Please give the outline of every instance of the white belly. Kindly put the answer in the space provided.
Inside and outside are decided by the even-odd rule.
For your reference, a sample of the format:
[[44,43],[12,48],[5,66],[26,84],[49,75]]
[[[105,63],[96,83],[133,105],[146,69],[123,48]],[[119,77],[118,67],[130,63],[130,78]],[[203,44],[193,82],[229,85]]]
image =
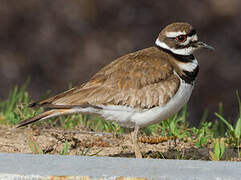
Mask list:
[[168,118],[177,112],[183,107],[185,103],[187,103],[191,95],[194,85],[187,84],[183,81],[181,80],[180,88],[179,88],[177,92],[171,99],[168,103],[162,106],[156,107],[149,109],[147,109],[140,111],[133,108],[122,106],[100,106],[104,110],[100,110],[96,113],[104,117],[105,119],[110,121],[114,121],[125,127],[133,127],[136,125],[140,127],[143,127],[152,124],[160,122],[160,121]]
[[180,110],[188,101],[191,95],[194,85],[186,84],[185,82],[181,82],[181,85],[179,89],[172,99],[165,105],[163,106],[156,107],[141,113],[137,114],[135,114],[132,118],[133,122],[134,120],[138,126],[143,127],[148,125],[157,123],[170,117]]

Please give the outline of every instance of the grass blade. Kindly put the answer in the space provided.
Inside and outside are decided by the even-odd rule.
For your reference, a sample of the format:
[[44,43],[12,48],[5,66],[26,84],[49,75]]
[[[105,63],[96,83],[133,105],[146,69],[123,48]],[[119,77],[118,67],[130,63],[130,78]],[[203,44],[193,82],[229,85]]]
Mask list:
[[66,139],[65,144],[62,150],[61,155],[67,155],[68,149],[68,141]]
[[222,122],[226,124],[226,125],[230,131],[234,131],[234,130],[231,124],[220,115],[221,114],[216,113],[215,114]]

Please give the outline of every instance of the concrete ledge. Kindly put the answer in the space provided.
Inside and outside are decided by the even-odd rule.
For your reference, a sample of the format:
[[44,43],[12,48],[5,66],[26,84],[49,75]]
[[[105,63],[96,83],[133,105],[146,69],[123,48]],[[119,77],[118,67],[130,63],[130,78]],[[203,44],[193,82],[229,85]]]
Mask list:
[[49,155],[16,154],[15,154],[0,154],[0,179],[46,179],[102,179],[144,179],[177,180],[241,180],[241,162],[219,162],[203,161],[181,160],[167,160],[145,159],[118,158],[104,157],[73,156]]

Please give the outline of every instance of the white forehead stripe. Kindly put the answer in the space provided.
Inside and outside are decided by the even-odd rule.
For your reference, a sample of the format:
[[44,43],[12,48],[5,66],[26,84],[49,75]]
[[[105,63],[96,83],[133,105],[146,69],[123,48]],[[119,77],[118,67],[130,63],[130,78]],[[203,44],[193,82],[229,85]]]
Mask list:
[[177,32],[167,32],[164,34],[168,37],[175,37],[180,35],[184,35],[187,33],[183,31],[179,31]]
[[179,44],[185,45],[189,44],[191,40],[192,41],[197,41],[198,40],[198,36],[196,34],[190,37],[187,37],[187,40],[184,42]]
[[191,41],[197,41],[198,39],[198,37],[196,33],[195,35],[193,35],[189,38],[191,38]]

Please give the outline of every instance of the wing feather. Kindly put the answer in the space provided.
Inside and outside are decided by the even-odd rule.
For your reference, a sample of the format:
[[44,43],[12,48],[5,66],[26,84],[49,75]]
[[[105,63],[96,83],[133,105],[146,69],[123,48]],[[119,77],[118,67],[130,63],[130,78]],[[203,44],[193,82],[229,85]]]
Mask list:
[[179,85],[179,79],[173,72],[173,68],[169,62],[166,54],[160,51],[158,48],[152,47],[129,54],[119,58],[103,68],[97,73],[86,83],[78,87],[73,88],[67,91],[35,104],[48,106],[53,105],[57,106],[60,105],[68,105],[72,106],[89,104],[93,106],[104,105],[123,105],[138,108],[148,108],[163,105],[168,102],[178,89]]

